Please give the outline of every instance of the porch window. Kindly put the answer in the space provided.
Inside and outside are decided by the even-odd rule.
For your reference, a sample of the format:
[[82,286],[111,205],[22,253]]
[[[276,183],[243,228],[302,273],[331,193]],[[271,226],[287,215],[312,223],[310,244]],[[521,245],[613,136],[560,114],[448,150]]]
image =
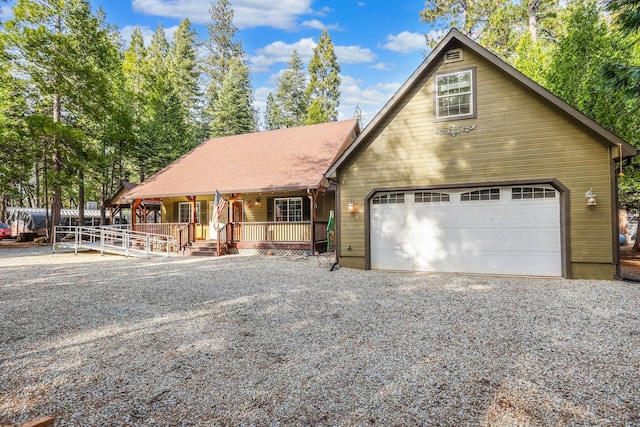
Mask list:
[[303,220],[303,201],[302,197],[294,197],[292,198],[276,198],[274,201],[275,206],[274,213],[274,220],[277,222],[299,222]]
[[[183,223],[190,223],[192,216],[192,203],[188,202],[180,202],[178,206],[179,210],[178,211],[178,222]],[[196,219],[197,223],[201,223],[200,216],[200,202],[196,202]]]
[[435,102],[436,120],[469,118],[475,116],[474,105],[474,70],[471,69],[437,76],[436,79],[436,97]]

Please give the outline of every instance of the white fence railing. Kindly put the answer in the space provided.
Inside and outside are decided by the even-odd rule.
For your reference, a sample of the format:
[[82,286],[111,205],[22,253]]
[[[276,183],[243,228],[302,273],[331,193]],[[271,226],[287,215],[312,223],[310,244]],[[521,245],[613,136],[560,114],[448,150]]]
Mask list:
[[125,227],[110,227],[106,226],[90,227],[68,226],[57,226],[53,241],[53,253],[59,248],[74,249],[75,253],[80,249],[84,248],[101,251],[101,255],[105,252],[121,254],[128,256],[168,256],[172,253],[178,251],[178,242],[173,236],[135,231]]

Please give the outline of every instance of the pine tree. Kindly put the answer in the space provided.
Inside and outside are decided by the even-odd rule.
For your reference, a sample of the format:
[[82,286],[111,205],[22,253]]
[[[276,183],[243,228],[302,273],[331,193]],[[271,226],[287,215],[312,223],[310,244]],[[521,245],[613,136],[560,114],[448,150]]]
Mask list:
[[232,24],[234,12],[230,7],[228,0],[219,0],[211,6],[212,22],[208,26],[209,39],[207,43],[209,54],[206,60],[204,72],[209,79],[207,94],[208,113],[211,119],[210,126],[210,136],[213,137],[238,133],[252,132],[256,130],[256,121],[257,113],[252,106],[253,98],[249,69],[241,42],[235,39],[237,28]]
[[265,125],[267,130],[273,130],[280,129],[284,127],[282,122],[281,111],[280,107],[277,103],[272,93],[270,92],[267,97],[265,116]]
[[233,23],[234,10],[230,7],[228,0],[219,0],[213,3],[210,10],[212,17],[212,22],[206,25],[209,37],[206,43],[208,54],[205,60],[205,66],[203,72],[207,75],[209,82],[207,90],[207,95],[209,108],[211,108],[215,102],[221,89],[223,80],[229,70],[231,62],[235,60],[245,61],[245,54],[240,41],[236,40],[237,27]]
[[214,104],[215,115],[211,124],[211,136],[216,137],[233,135],[254,132],[256,129],[255,119],[256,115],[252,105],[253,98],[248,67],[242,61],[236,60],[230,62],[230,67],[222,82],[222,86]]
[[14,52],[21,60],[12,62],[16,73],[27,80],[33,91],[32,107],[37,111],[48,112],[48,121],[43,117],[30,121],[37,127],[34,131],[42,142],[45,167],[50,173],[45,179],[52,189],[51,218],[50,224],[53,228],[59,222],[63,191],[71,185],[84,167],[91,165],[89,155],[95,151],[91,145],[94,141],[96,124],[109,108],[109,64],[111,60],[113,41],[104,24],[104,15],[93,16],[88,0],[18,0],[14,8],[14,18],[6,24],[10,51]]
[[189,20],[185,19],[180,24],[174,35],[174,39],[170,49],[169,64],[169,71],[173,86],[180,101],[182,109],[185,113],[185,122],[193,126],[197,123],[199,118],[197,113],[200,96],[200,90],[199,86],[200,74],[197,63],[196,42],[196,32],[191,27]]
[[132,146],[131,156],[134,160],[138,173],[139,182],[145,181],[146,173],[146,169],[144,165],[147,155],[143,145],[142,126],[145,114],[145,106],[148,99],[148,85],[146,72],[147,54],[147,50],[144,45],[144,40],[140,27],[136,27],[132,34],[129,47],[125,52],[122,67],[125,80],[126,95],[130,101],[128,104],[131,112],[132,122],[132,130],[135,142]]
[[278,88],[275,99],[280,108],[281,126],[286,128],[304,125],[306,119],[307,99],[305,92],[305,84],[306,78],[302,61],[297,51],[295,48],[288,63],[288,69],[284,70],[278,82]]
[[329,35],[324,29],[319,41],[313,51],[313,55],[308,68],[310,78],[305,92],[306,96],[309,101],[305,123],[310,124],[322,123],[337,120],[340,92],[339,88],[341,81],[339,74],[340,70],[340,66],[335,55],[334,46]]

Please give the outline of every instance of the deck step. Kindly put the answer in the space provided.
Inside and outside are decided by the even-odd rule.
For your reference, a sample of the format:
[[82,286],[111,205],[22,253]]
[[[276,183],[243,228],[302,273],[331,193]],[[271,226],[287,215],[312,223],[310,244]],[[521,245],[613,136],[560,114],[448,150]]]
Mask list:
[[187,256],[217,256],[217,241],[210,241],[197,241],[193,242],[185,248],[184,255]]

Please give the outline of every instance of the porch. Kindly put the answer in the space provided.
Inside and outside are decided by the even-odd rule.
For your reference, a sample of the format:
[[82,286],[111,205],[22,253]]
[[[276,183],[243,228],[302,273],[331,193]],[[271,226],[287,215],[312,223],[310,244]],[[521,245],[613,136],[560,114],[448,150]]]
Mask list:
[[[271,222],[245,222],[227,223],[221,231],[219,247],[225,247],[232,253],[259,254],[303,254],[325,251],[327,239],[327,221]],[[195,241],[205,240],[217,240],[218,233],[207,225],[190,223],[137,223],[132,225],[132,229],[136,231],[168,235],[174,237],[182,250]]]

